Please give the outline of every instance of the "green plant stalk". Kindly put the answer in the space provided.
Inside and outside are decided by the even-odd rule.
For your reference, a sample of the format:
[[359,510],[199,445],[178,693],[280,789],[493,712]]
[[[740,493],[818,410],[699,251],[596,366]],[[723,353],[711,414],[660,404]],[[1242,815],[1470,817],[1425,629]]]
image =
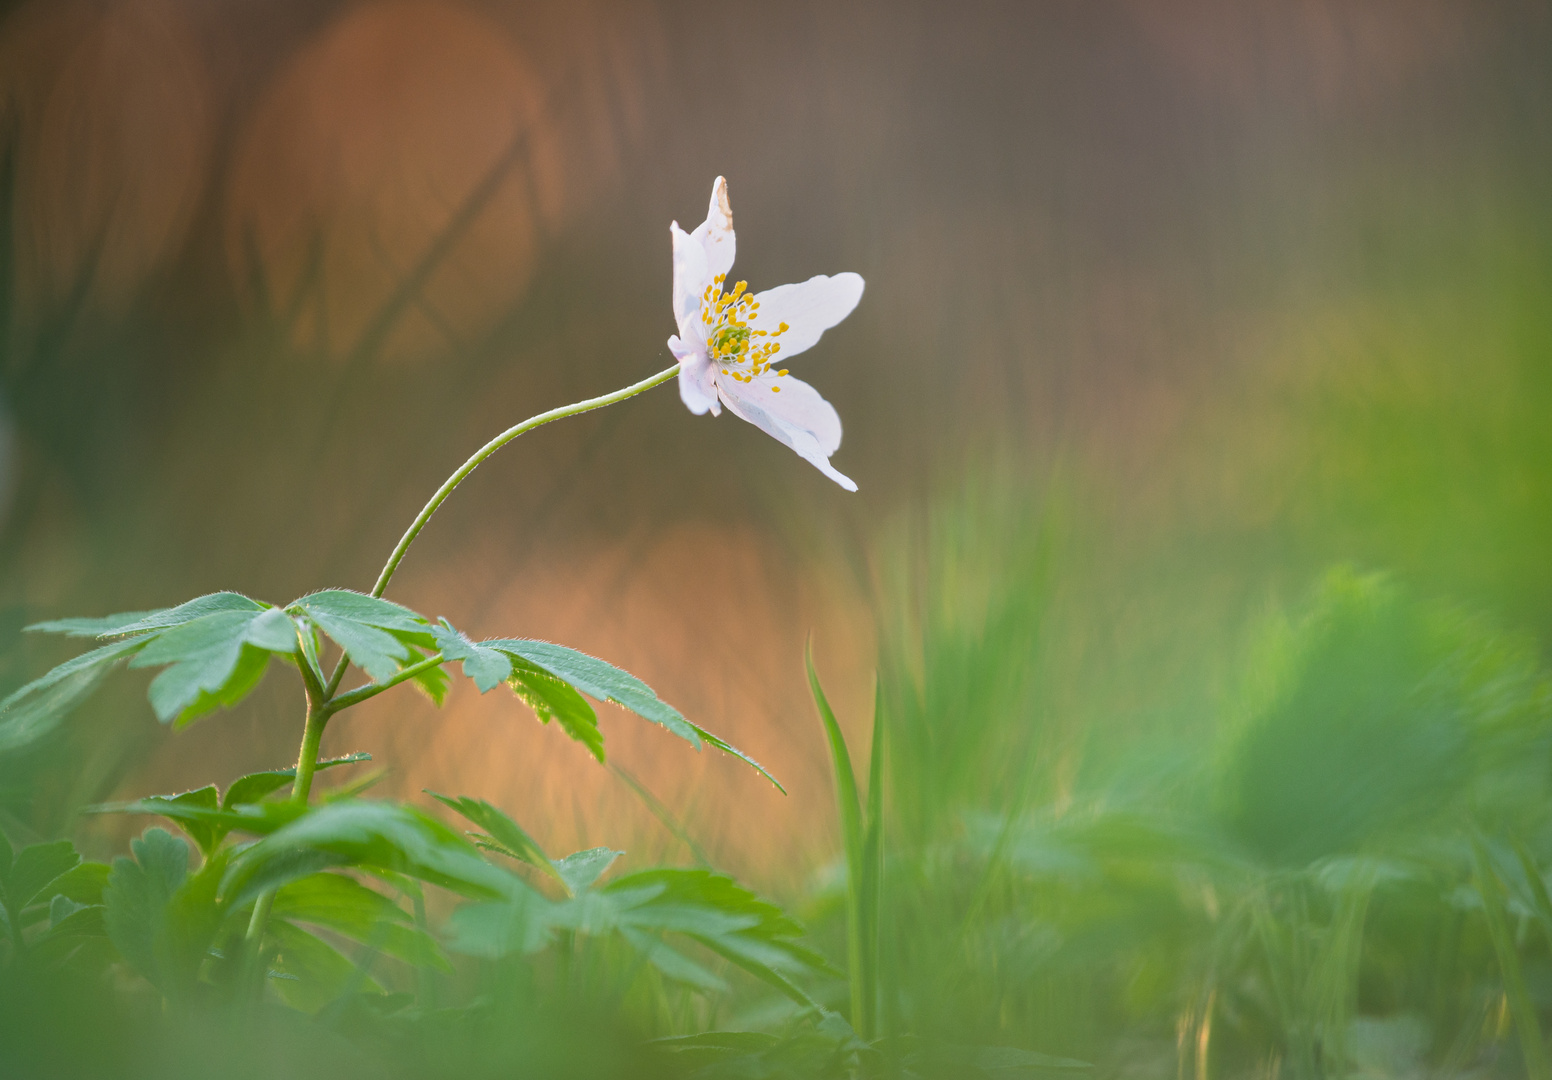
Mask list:
[[[381,597],[400,563],[417,536],[444,501],[468,475],[495,452],[520,435],[555,420],[588,412],[628,399],[665,382],[677,375],[679,368],[676,364],[654,375],[614,392],[544,412],[519,423],[499,434],[478,450],[443,483],[416,517],[393,550],[381,571],[370,595]],[[347,661],[342,656],[326,689],[325,699],[332,699],[345,672]]]
[[[504,445],[526,432],[557,419],[577,415],[626,400],[673,378],[679,371],[677,364],[617,391],[544,412],[511,427],[490,440],[447,478],[412,522],[388,558],[372,590],[372,597],[381,597],[405,553],[439,507],[469,474]],[[348,658],[342,655],[326,687],[319,687],[302,663],[309,704],[291,797],[294,803],[307,804],[317,764],[323,731],[331,715],[359,703],[444,662],[439,652],[403,669],[384,683],[368,685],[335,697],[348,665]],[[256,901],[246,936],[249,962],[258,969],[263,935],[274,898],[273,891],[264,892]],[[257,971],[254,978],[262,978],[262,971]]]
[[1521,1046],[1528,1080],[1552,1080],[1552,1076],[1536,1013],[1532,1005],[1508,925],[1502,884],[1480,839],[1473,836],[1472,843],[1478,889],[1485,917],[1503,978],[1508,1005]]

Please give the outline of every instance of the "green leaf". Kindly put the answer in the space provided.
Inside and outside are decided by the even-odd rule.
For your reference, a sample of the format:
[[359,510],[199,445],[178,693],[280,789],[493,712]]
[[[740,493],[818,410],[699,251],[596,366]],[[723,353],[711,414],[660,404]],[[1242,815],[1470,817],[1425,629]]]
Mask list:
[[13,913],[19,915],[23,908],[38,900],[48,899],[43,893],[45,889],[82,861],[69,839],[54,842],[32,845],[17,853],[9,870],[0,880],[4,890],[0,896]]
[[31,743],[54,729],[70,711],[88,697],[119,662],[143,647],[144,640],[129,640],[109,644],[67,661],[0,701],[0,752]]
[[48,890],[56,897],[62,897],[84,906],[100,906],[103,902],[103,892],[108,882],[111,869],[108,864],[97,862],[80,862],[50,883]]
[[286,613],[274,608],[257,607],[244,610],[217,611],[182,623],[156,635],[131,661],[131,667],[170,665],[151,682],[148,695],[158,718],[165,723],[176,718],[180,726],[216,708],[235,704],[261,680],[270,653],[294,654],[298,648],[296,625]]
[[441,625],[433,626],[432,631],[437,647],[448,661],[462,661],[464,675],[473,679],[481,695],[513,677],[512,662],[506,654],[495,649],[475,644],[443,618]]
[[[235,805],[257,803],[269,795],[293,783],[296,771],[294,766],[289,768],[252,773],[239,778],[230,785],[221,801],[222,808],[229,808]],[[357,752],[340,757],[317,762],[316,772],[342,765],[371,761],[371,754],[364,752]]]
[[[273,979],[273,986],[289,1006],[313,1014],[331,1003],[347,988],[356,972],[356,965],[332,945],[303,929],[280,919],[273,919],[267,928],[267,933],[280,947],[274,962],[275,973],[290,977]],[[369,978],[362,978],[362,989],[378,990],[377,984]]]
[[430,650],[434,645],[430,625],[422,616],[402,606],[357,592],[336,589],[310,594],[293,602],[287,610],[306,616],[342,648],[350,660],[375,682],[382,683],[391,678],[401,667],[413,662],[411,645]]
[[184,842],[161,828],[152,828],[130,844],[135,858],[119,857],[114,861],[104,896],[105,909],[103,917],[107,933],[120,954],[132,967],[154,983],[161,985],[162,972],[157,962],[158,942],[163,935],[165,911],[173,896],[188,877],[189,850]]
[[207,853],[214,851],[219,842],[234,830],[263,835],[271,834],[306,812],[305,808],[288,802],[237,804],[223,809],[213,804],[213,787],[177,796],[152,796],[126,803],[97,805],[85,808],[87,813],[118,813],[155,815],[175,821]]
[[691,724],[698,736],[706,743],[742,761],[760,774],[785,795],[786,791],[783,785],[764,767],[750,756],[699,725]]
[[169,629],[215,613],[254,613],[264,610],[266,606],[238,593],[224,591],[205,595],[186,602],[173,608],[152,612],[140,620],[100,633],[99,637],[114,637]]
[[602,660],[566,647],[543,641],[520,639],[498,639],[482,642],[482,646],[519,657],[561,679],[598,700],[613,702],[665,728],[699,748],[700,739],[693,725],[689,724],[677,710],[659,699],[654,691],[639,679]]
[[789,977],[797,974],[829,972],[831,968],[822,957],[798,943],[803,930],[775,905],[761,899],[728,876],[705,870],[668,868],[628,874],[587,895],[615,901],[614,923],[641,931],[672,932],[687,936],[774,987],[808,1009],[818,1007]]
[[128,612],[102,617],[75,617],[41,622],[24,627],[24,632],[61,634],[68,637],[91,638],[115,634],[127,626],[164,613],[165,609],[153,611]]
[[693,987],[706,993],[725,993],[729,988],[727,983],[713,972],[673,949],[660,939],[629,926],[620,927],[621,936],[667,978]]
[[[450,685],[450,678],[446,669],[440,666],[432,666],[421,671],[411,679],[416,689],[429,699],[439,709],[445,701]],[[426,658],[427,654],[412,648],[405,666],[411,666]]]
[[303,662],[307,665],[316,681],[321,685],[327,685],[328,679],[322,669],[319,647],[318,630],[311,620],[303,616],[297,616],[298,636]]
[[309,616],[320,614],[392,631],[400,631],[423,638],[423,645],[431,646],[429,621],[417,613],[398,604],[351,590],[334,589],[312,593],[293,602],[288,608],[302,608]]
[[45,965],[62,963],[81,950],[82,946],[91,943],[107,945],[107,934],[104,922],[104,908],[100,905],[78,905],[61,896],[56,896],[50,914],[50,926],[29,945],[29,957],[35,963]]
[[385,802],[349,800],[324,804],[282,827],[235,858],[222,892],[241,906],[266,888],[281,886],[330,865],[355,865],[407,874],[468,896],[483,898],[507,895],[522,884],[519,879],[484,860],[470,842],[441,823],[411,807]]
[[515,695],[527,705],[543,724],[553,719],[572,738],[583,743],[599,763],[604,760],[604,742],[594,710],[568,682],[520,658],[513,657],[510,685]]
[[[703,741],[745,762],[785,793],[785,789],[766,769],[749,756],[703,728],[686,720],[679,711],[661,700],[651,688],[632,675],[588,654],[548,642],[524,639],[494,639],[478,643],[483,647],[501,651],[514,659],[514,690],[523,673],[520,659],[598,700],[613,702],[689,741],[699,751]],[[534,687],[526,686],[518,693],[538,712],[527,693],[542,697]],[[589,742],[598,760],[603,761],[602,740],[598,735],[596,744]]]
[[540,951],[550,942],[557,906],[532,889],[522,888],[503,901],[467,904],[454,911],[447,922],[448,948],[464,954],[494,959],[514,955],[531,955]]
[[294,923],[305,923],[329,929],[378,951],[416,966],[432,968],[450,973],[451,969],[435,940],[412,924],[412,918],[389,898],[348,877],[334,873],[318,873],[291,883],[277,892],[271,914]]
[[515,859],[540,868],[565,883],[552,862],[534,840],[510,817],[488,802],[466,796],[451,797],[427,791],[436,800],[484,830],[495,844],[482,844]]
[[625,853],[604,847],[596,847],[569,855],[554,863],[555,870],[572,895],[578,895],[588,890],[616,859]]

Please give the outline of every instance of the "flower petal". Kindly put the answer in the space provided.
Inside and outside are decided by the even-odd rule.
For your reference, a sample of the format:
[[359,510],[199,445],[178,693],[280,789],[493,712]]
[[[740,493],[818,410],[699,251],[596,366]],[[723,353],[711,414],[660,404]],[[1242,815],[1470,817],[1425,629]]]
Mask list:
[[681,338],[692,339],[691,327],[698,327],[703,295],[713,276],[708,270],[705,250],[702,245],[673,222],[671,228],[673,251],[673,307]]
[[714,183],[706,220],[690,234],[701,244],[706,255],[708,271],[707,278],[708,282],[729,272],[734,262],[736,245],[732,216],[725,179],[719,176]]
[[668,346],[680,364],[679,385],[682,400],[694,415],[702,415],[709,411],[714,415],[720,415],[721,407],[717,397],[714,379],[714,368],[703,347],[699,349],[675,336],[668,338]]
[[751,327],[776,335],[780,324],[785,322],[790,329],[773,338],[781,345],[778,355],[781,359],[806,351],[816,343],[824,331],[845,319],[860,301],[864,288],[864,281],[858,274],[847,272],[832,277],[818,275],[805,282],[785,285],[756,294],[755,301],[759,305],[750,323]]
[[794,378],[765,375],[747,383],[727,378],[718,379],[717,384],[722,400],[734,414],[758,427],[789,447],[847,490],[857,491],[856,483],[830,466],[828,458],[840,446],[842,429],[836,410],[810,385]]

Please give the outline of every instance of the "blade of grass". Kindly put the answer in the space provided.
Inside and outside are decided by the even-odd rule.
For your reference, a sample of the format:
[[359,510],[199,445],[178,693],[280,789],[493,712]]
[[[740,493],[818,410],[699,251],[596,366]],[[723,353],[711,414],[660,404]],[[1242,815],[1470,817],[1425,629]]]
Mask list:
[[1511,1017],[1521,1045],[1528,1080],[1552,1080],[1536,1013],[1531,1002],[1508,923],[1503,885],[1480,838],[1472,836],[1472,846],[1477,886],[1489,932],[1499,964]]
[[813,664],[811,639],[805,647],[805,662],[810,689],[825,729],[830,753],[848,872],[847,879],[847,930],[848,976],[851,1004],[851,1021],[855,1030],[867,1037],[863,1030],[863,1018],[868,1013],[864,972],[862,891],[864,845],[862,815],[853,768],[844,736],[823,690]]

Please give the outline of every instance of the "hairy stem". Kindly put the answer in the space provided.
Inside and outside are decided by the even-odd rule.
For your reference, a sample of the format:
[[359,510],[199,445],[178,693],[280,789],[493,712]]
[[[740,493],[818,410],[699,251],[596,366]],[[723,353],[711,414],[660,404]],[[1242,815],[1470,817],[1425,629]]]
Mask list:
[[[620,402],[666,382],[678,373],[679,368],[677,364],[617,391],[538,414],[502,432],[478,450],[442,484],[416,517],[393,550],[381,571],[370,595],[381,597],[408,549],[436,511],[458,485],[484,461],[509,442],[530,430],[561,418],[577,415]],[[348,666],[348,658],[341,656],[324,691],[324,701],[332,702]]]
[[403,557],[421,530],[454,489],[485,460],[510,441],[532,429],[555,420],[598,409],[627,399],[663,383],[676,375],[679,369],[677,364],[650,377],[611,393],[547,411],[517,424],[498,435],[478,450],[444,482],[413,521],[387,560],[370,594],[376,598],[382,595]]
[[360,703],[403,682],[407,681],[444,662],[444,656],[438,652],[402,669],[391,678],[383,683],[370,683],[333,698],[329,703],[327,710],[330,715]]
[[314,774],[316,770],[322,734],[332,710],[325,707],[310,707],[307,714],[291,797],[293,802],[305,805],[308,800]]

